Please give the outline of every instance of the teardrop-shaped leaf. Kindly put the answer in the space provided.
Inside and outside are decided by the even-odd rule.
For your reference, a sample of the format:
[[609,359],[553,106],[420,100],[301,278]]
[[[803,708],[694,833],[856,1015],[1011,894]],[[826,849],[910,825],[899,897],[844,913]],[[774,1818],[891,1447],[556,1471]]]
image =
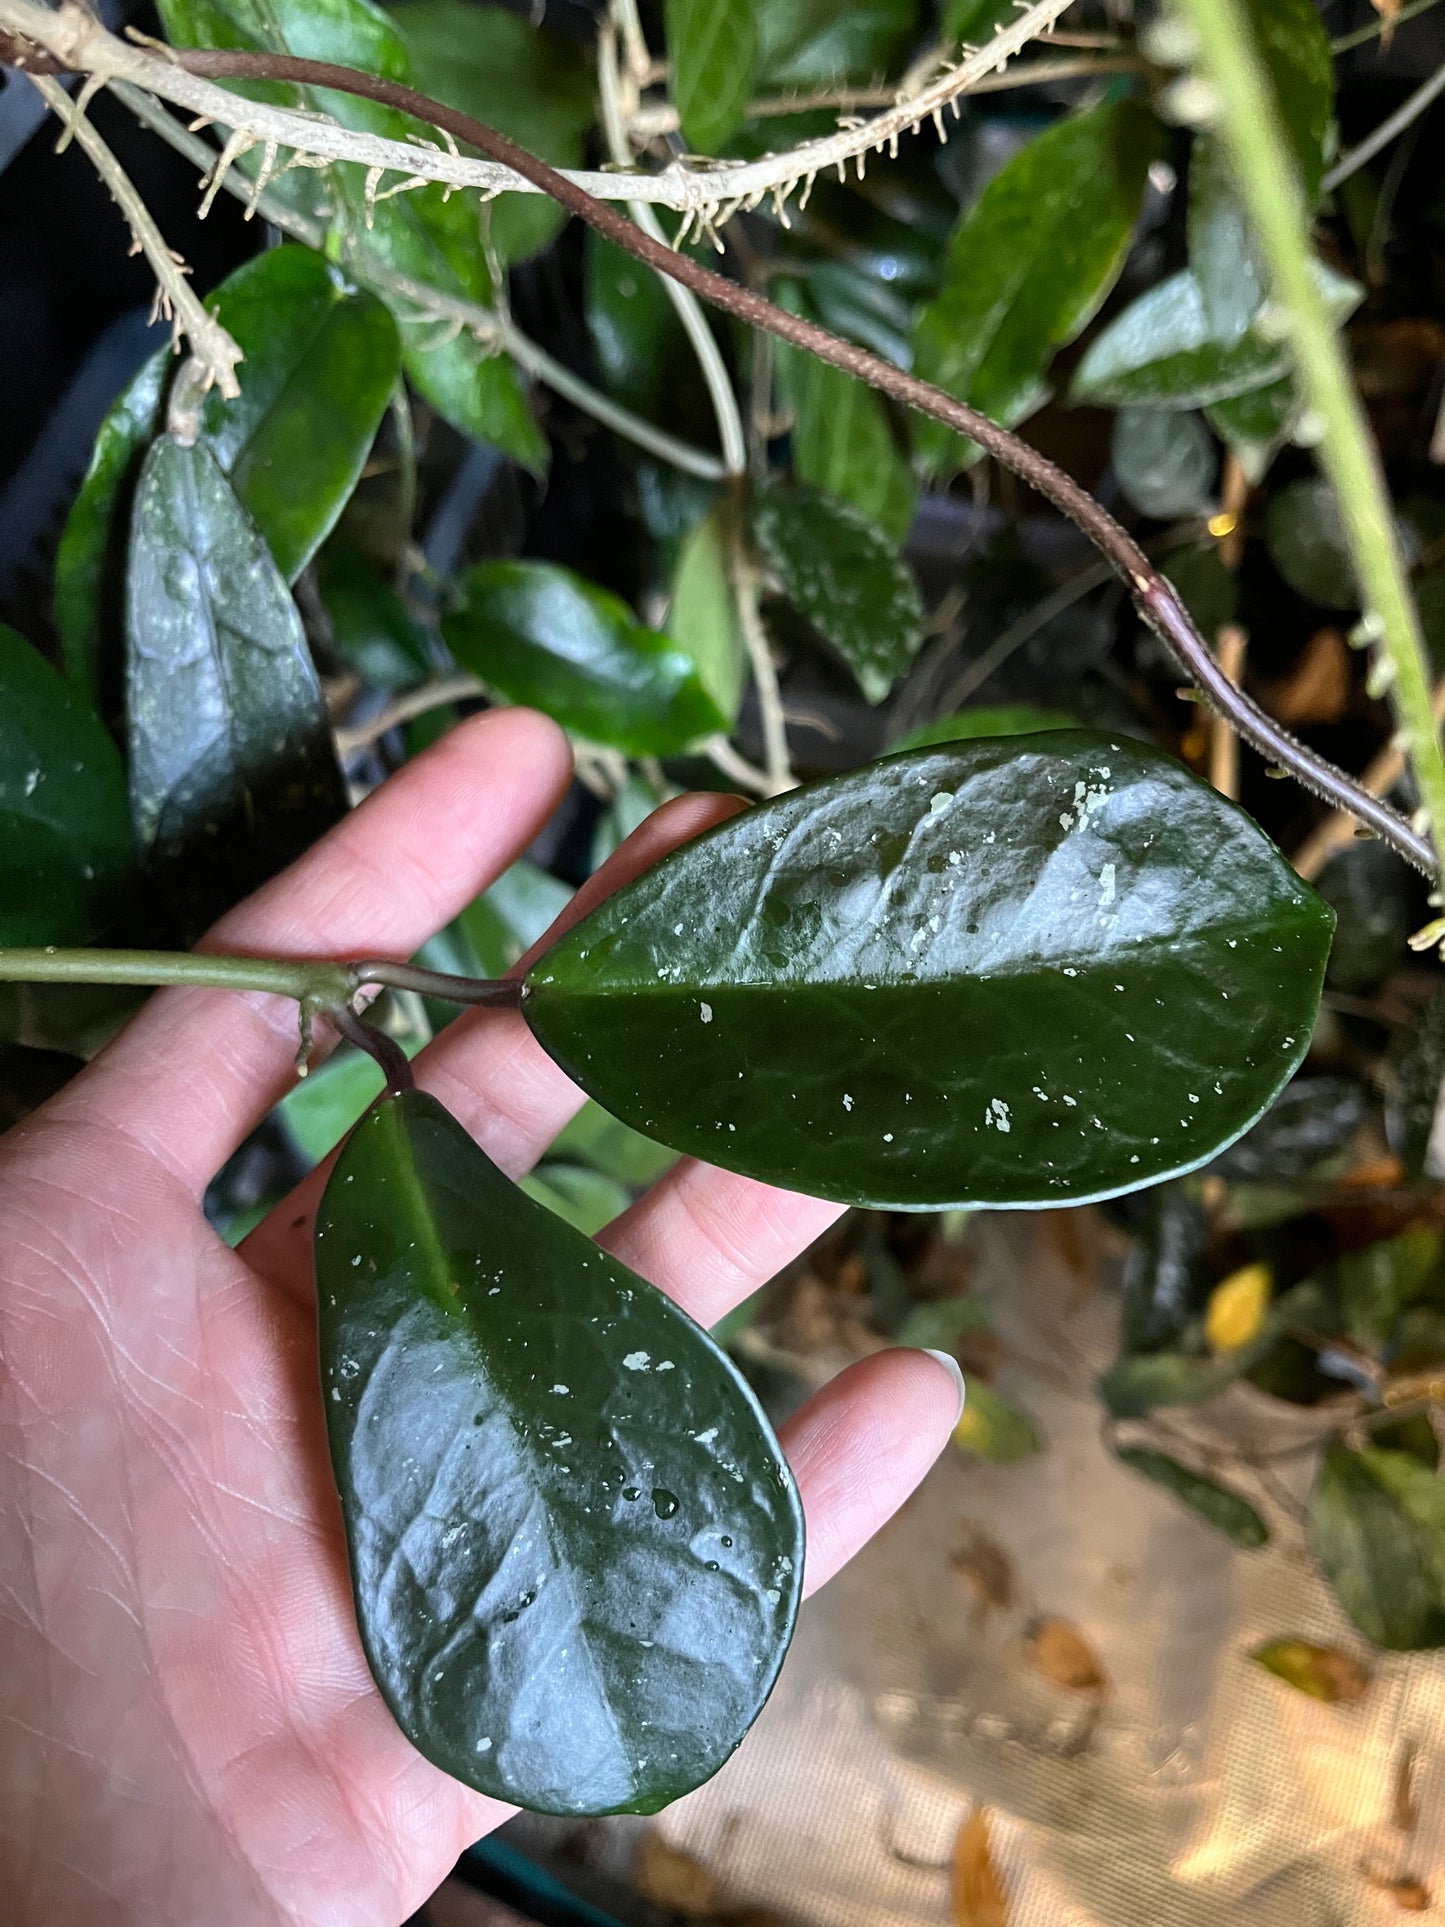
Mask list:
[[1209,497],[1218,469],[1217,452],[1201,419],[1193,412],[1123,409],[1116,416],[1112,439],[1112,465],[1123,494],[1142,513],[1162,520],[1200,512]]
[[648,1135],[736,1170],[839,1201],[893,1208],[1063,1203],[1124,1192],[1202,1163],[1257,1119],[1303,1058],[1316,1010],[1334,917],[1242,812],[1169,758],[1141,743],[1080,731],[977,741],[899,755],[762,804],[680,848],[577,925],[528,973],[523,1007],[541,1043],[601,1102]]
[[396,325],[382,303],[363,291],[348,289],[322,256],[305,247],[288,245],[267,250],[227,279],[216,306],[243,353],[240,396],[228,402],[213,388],[201,412],[202,432],[287,580],[294,580],[333,526],[358,480],[399,369],[400,344]]
[[[1036,137],[997,174],[962,219],[951,240],[944,288],[919,316],[915,334],[915,372],[1009,427],[1037,408],[1045,397],[1044,375],[1055,351],[1075,338],[1102,301],[1119,273],[1140,207],[1149,165],[1160,149],[1157,123],[1138,104],[1126,101],[1104,105],[1056,124]],[[978,454],[975,447],[933,421],[915,424],[915,447],[931,471],[947,470]]]
[[666,0],[665,20],[667,45],[671,66],[671,90],[687,143],[700,154],[716,153],[741,122],[751,94],[758,53],[757,0]]
[[479,563],[460,579],[461,604],[442,620],[443,635],[458,661],[511,701],[536,705],[581,736],[637,756],[670,754],[725,727],[724,718],[702,684],[695,666],[668,638],[638,622],[621,599],[559,566],[527,561]]
[[1370,1683],[1370,1674],[1354,1656],[1340,1649],[1297,1638],[1282,1638],[1265,1643],[1250,1653],[1251,1659],[1266,1671],[1308,1696],[1327,1704],[1353,1703],[1363,1697]]
[[440,415],[470,439],[494,446],[535,475],[545,476],[550,460],[549,446],[529,407],[523,386],[513,362],[463,332],[448,339],[406,343],[402,357],[409,380]]
[[137,484],[127,584],[127,707],[131,809],[140,851],[152,863],[212,849],[221,857],[231,896],[306,848],[346,805],[319,687],[300,620],[276,565],[204,440],[188,448],[163,435],[151,446]]
[[0,623],[0,945],[69,944],[89,940],[104,921],[133,862],[121,762],[109,733],[64,679],[16,632]]
[[1169,1456],[1150,1447],[1116,1447],[1118,1458],[1132,1469],[1165,1488],[1241,1548],[1252,1550],[1266,1544],[1270,1536],[1268,1526],[1255,1507],[1229,1488],[1190,1469]]
[[802,1519],[794,1484],[753,1395],[705,1333],[659,1292],[513,1187],[433,1098],[414,1093],[378,1104],[344,1147],[319,1209],[316,1248],[323,1380],[334,1470],[341,1494],[361,1636],[375,1680],[409,1740],[441,1769],[488,1794],[544,1812],[654,1811],[709,1777],[736,1747],[770,1691],[792,1631],[802,1566]]
[[1362,1633],[1377,1645],[1393,1650],[1418,1650],[1445,1645],[1445,1482],[1406,1454],[1374,1449],[1354,1451],[1338,1440],[1324,1454],[1310,1503],[1309,1547],[1346,1613]]
[[847,663],[868,701],[881,702],[918,650],[923,636],[923,606],[913,573],[879,531],[854,510],[812,488],[767,486],[756,491],[750,526],[758,548],[790,602]]

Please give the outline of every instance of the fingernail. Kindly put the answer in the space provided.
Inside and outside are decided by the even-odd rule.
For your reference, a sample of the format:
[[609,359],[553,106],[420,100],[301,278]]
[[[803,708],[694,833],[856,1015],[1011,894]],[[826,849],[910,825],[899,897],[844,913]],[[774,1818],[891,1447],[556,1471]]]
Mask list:
[[920,1348],[948,1371],[955,1385],[957,1394],[957,1408],[951,1425],[956,1426],[964,1411],[966,1399],[966,1384],[962,1370],[956,1358],[944,1351],[931,1348]]

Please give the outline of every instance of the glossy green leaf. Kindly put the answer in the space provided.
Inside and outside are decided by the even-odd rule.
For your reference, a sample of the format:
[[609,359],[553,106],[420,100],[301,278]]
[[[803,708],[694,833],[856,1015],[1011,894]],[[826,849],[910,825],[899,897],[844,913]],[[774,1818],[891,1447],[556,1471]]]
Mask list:
[[673,578],[667,632],[676,646],[693,664],[700,683],[729,728],[737,718],[745,679],[746,653],[731,565],[735,511],[729,502],[720,500],[682,542]]
[[[1157,284],[1118,315],[1093,340],[1075,372],[1070,390],[1073,400],[1109,407],[1200,408],[1245,395],[1288,374],[1288,348],[1258,314],[1243,336],[1222,343],[1213,332],[1198,281],[1187,268]],[[1335,320],[1342,320],[1355,308],[1363,292],[1357,285],[1316,262],[1316,275]]]
[[512,1186],[434,1099],[415,1093],[378,1104],[345,1146],[319,1209],[316,1246],[322,1370],[333,1463],[342,1501],[361,1636],[374,1678],[407,1738],[442,1770],[498,1799],[562,1814],[654,1811],[713,1774],[741,1740],[772,1687],[792,1630],[803,1564],[801,1509],[787,1469],[753,1395],[710,1339],[669,1300]]
[[[1055,351],[1077,337],[1118,277],[1141,202],[1149,165],[1159,151],[1158,125],[1140,106],[1126,100],[1062,120],[1035,138],[997,174],[963,217],[951,240],[944,288],[919,318],[915,334],[915,372],[1009,427],[1036,409],[1046,396],[1045,373]],[[926,466],[936,472],[973,458],[976,449],[931,420],[915,426],[915,445]]]
[[917,0],[852,0],[840,7],[835,0],[764,0],[757,17],[759,39],[758,84],[769,92],[814,91],[882,78],[907,54],[918,30]]
[[443,418],[469,438],[495,446],[534,475],[545,476],[550,460],[549,446],[529,407],[526,393],[514,364],[464,333],[430,343],[407,341],[402,358],[409,381]]
[[969,1456],[991,1463],[1014,1464],[1038,1454],[1043,1448],[1043,1441],[1029,1416],[974,1375],[965,1373],[965,1406],[953,1433],[954,1444]]
[[942,37],[946,43],[979,47],[986,44],[1000,27],[1012,24],[1018,15],[1012,0],[946,0],[942,20]]
[[589,228],[585,237],[586,318],[600,372],[608,389],[637,409],[649,410],[684,381],[694,378],[695,362],[689,365],[691,350],[661,277]]
[[1217,453],[1206,428],[1196,413],[1125,408],[1117,412],[1112,437],[1112,465],[1123,494],[1141,513],[1164,521],[1198,513],[1209,500],[1218,469]]
[[341,541],[333,541],[322,551],[317,564],[317,585],[329,626],[329,642],[336,652],[371,685],[389,692],[408,688],[425,679],[437,665],[427,629],[412,615],[384,573],[369,556]]
[[672,91],[686,141],[699,154],[715,153],[742,122],[753,88],[758,52],[758,0],[666,0],[665,22]]
[[[472,5],[466,0],[407,0],[389,11],[406,44],[419,90],[467,113],[554,165],[572,168],[583,163],[583,138],[593,119],[594,81],[574,45],[538,21],[500,6]],[[489,240],[503,264],[519,261],[538,251],[557,234],[566,216],[553,202],[540,195],[513,194],[500,197],[488,211]]]
[[1257,1510],[1242,1497],[1221,1484],[1190,1469],[1163,1453],[1147,1447],[1116,1447],[1116,1456],[1133,1470],[1165,1488],[1242,1549],[1256,1549],[1269,1541],[1269,1528]]
[[670,754],[725,727],[724,717],[704,688],[694,664],[667,638],[641,624],[619,598],[558,566],[535,562],[487,562],[470,569],[460,580],[461,605],[442,620],[443,634],[456,659],[512,702],[536,705],[580,736],[639,756]]
[[1212,403],[1205,411],[1207,421],[1239,461],[1250,483],[1258,485],[1295,426],[1300,411],[1293,378],[1286,377],[1229,399]]
[[1271,493],[1265,509],[1265,539],[1272,561],[1290,587],[1312,604],[1332,608],[1356,608],[1360,598],[1336,494],[1324,478],[1306,478]]
[[110,914],[132,864],[123,772],[113,739],[67,681],[16,632],[0,624],[0,945],[72,944],[94,936]]
[[793,412],[792,459],[796,479],[849,505],[895,544],[903,542],[912,520],[916,491],[907,459],[895,439],[886,410],[879,396],[865,384],[812,356],[782,344],[776,351],[780,389]]
[[1243,813],[1170,759],[1139,743],[1078,731],[912,751],[765,802],[683,846],[576,925],[528,973],[522,1006],[538,1039],[597,1100],[649,1135],[727,1167],[822,1197],[889,1208],[1070,1202],[1127,1191],[1204,1162],[1257,1118],[1302,1060],[1316,1010],[1333,918]]
[[1063,712],[1040,709],[1026,704],[982,705],[921,726],[900,739],[892,748],[897,751],[996,736],[1018,736],[1075,727],[1077,719]]
[[852,509],[814,489],[768,485],[755,492],[750,526],[757,547],[790,602],[845,661],[869,702],[880,702],[912,661],[923,639],[923,604],[912,572],[879,531]]
[[162,397],[175,360],[168,353],[151,355],[116,400],[101,423],[82,485],[69,514],[57,550],[54,581],[54,611],[64,670],[83,698],[97,713],[111,719],[119,714],[123,673],[124,567],[131,502],[144,450],[163,425]]
[[222,858],[232,881],[271,872],[308,845],[346,807],[320,690],[299,617],[268,550],[204,440],[187,449],[166,435],[152,444],[137,484],[127,586],[127,708],[131,810],[140,851],[152,863],[208,847]]
[[1308,1534],[1310,1550],[1351,1621],[1373,1643],[1391,1650],[1418,1650],[1445,1645],[1445,1482],[1406,1454],[1370,1449],[1355,1452],[1338,1440],[1324,1454],[1310,1503]]

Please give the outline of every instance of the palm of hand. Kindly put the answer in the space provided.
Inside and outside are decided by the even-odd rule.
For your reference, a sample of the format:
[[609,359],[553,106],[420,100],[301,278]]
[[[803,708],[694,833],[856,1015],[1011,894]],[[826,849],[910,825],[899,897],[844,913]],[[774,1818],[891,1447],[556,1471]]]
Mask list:
[[[277,1000],[191,990],[157,996],[97,1063],[0,1145],[0,1691],[10,1733],[0,1763],[0,1835],[21,1922],[400,1922],[440,1880],[459,1851],[507,1813],[433,1768],[400,1734],[370,1680],[357,1636],[319,1398],[309,1230],[318,1184],[310,1179],[234,1253],[207,1226],[199,1203],[210,1175],[287,1085],[295,1013]],[[542,719],[511,711],[468,724],[406,770],[295,867],[225,921],[214,946],[293,954],[408,953],[530,842],[567,779],[566,745]],[[942,1445],[954,1410],[945,1374],[914,1352],[868,1359],[823,1390],[784,1433],[809,1515],[809,1584],[818,1585],[897,1507]],[[817,1236],[834,1209],[685,1163],[604,1233],[605,1244],[710,1321]],[[580,1099],[511,1013],[478,1013],[457,1023],[419,1062],[421,1077],[514,1176],[529,1167]],[[691,798],[660,812],[609,865],[598,895],[729,809],[719,798]]]

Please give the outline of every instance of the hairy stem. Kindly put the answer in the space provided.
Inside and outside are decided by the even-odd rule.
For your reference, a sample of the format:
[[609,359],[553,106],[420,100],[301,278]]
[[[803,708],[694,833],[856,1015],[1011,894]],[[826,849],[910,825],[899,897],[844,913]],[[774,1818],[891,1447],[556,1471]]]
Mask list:
[[[470,117],[398,83],[359,74],[343,67],[272,54],[171,50],[174,61],[208,74],[299,82],[359,94],[430,122],[523,176],[643,263],[682,282],[702,299],[793,344],[973,440],[1057,507],[1085,533],[1126,582],[1142,619],[1164,641],[1210,702],[1253,747],[1324,800],[1351,813],[1426,875],[1437,877],[1440,867],[1431,841],[1271,718],[1224,674],[1178,595],[1131,536],[1079,484],[1025,442],[943,391],[808,322],[657,242],[577,182]],[[1313,283],[1306,275],[1307,293],[1315,300]],[[1188,0],[1206,9],[1209,0]]]
[[1219,125],[1275,300],[1287,321],[1302,398],[1323,428],[1317,459],[1334,488],[1367,616],[1390,670],[1391,693],[1418,785],[1422,826],[1428,831],[1436,875],[1445,841],[1445,758],[1432,712],[1424,642],[1401,556],[1383,473],[1341,341],[1314,276],[1309,215],[1294,159],[1242,0],[1175,0],[1197,37],[1202,72],[1219,97]]

